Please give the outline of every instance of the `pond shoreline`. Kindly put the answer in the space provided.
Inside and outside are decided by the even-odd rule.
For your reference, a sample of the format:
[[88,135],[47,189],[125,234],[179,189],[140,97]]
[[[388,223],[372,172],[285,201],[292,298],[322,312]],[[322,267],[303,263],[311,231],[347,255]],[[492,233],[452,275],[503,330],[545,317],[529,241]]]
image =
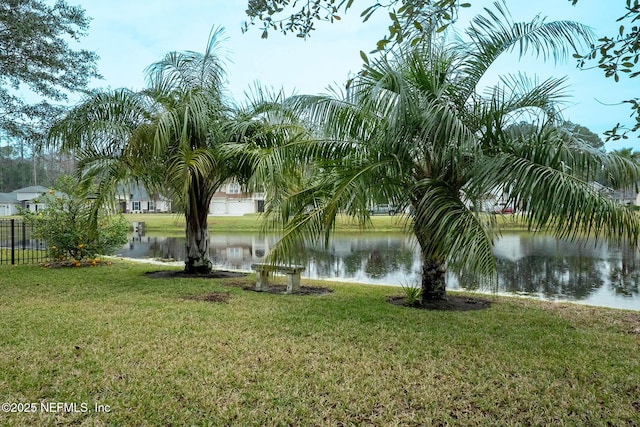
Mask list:
[[[613,305],[599,304],[593,301],[583,301],[564,298],[549,298],[540,293],[536,294],[523,292],[511,292],[486,290],[470,289],[462,287],[448,288],[448,292],[459,293],[469,293],[480,296],[503,297],[539,301],[547,303],[568,304],[574,304],[586,307],[613,309],[635,312],[640,312],[640,308],[617,306]],[[302,273],[302,279],[325,282],[339,283],[344,284],[369,285],[378,287],[383,286],[394,288],[398,288],[400,292],[403,285],[399,283],[373,283],[356,279],[327,277],[310,277]],[[144,264],[169,267],[184,267],[184,261],[170,261],[153,258],[135,258],[119,256],[104,257],[114,261],[124,261],[139,264]],[[250,274],[254,273],[251,269],[239,269],[229,268],[223,265],[214,265],[214,269],[216,269],[238,273],[245,273]]]

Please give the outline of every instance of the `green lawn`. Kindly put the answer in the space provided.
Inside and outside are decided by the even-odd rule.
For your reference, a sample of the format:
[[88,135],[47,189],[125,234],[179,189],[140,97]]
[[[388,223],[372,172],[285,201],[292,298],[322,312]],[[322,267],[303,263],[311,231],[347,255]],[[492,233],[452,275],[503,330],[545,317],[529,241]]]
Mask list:
[[[145,234],[153,236],[159,236],[176,237],[183,236],[185,232],[185,221],[183,215],[173,214],[126,214],[125,217],[130,221],[145,222]],[[257,232],[261,230],[262,217],[254,214],[240,216],[209,216],[209,228],[211,232]],[[403,215],[392,216],[384,215],[375,215],[371,217],[372,227],[367,229],[368,232],[402,232],[408,218]],[[526,230],[523,224],[518,221],[518,216],[510,215],[495,215],[497,223],[502,230]],[[340,233],[359,232],[364,231],[353,220],[346,216],[339,216],[335,231]]]
[[[335,291],[323,296],[277,295],[245,291],[234,285],[251,283],[253,279],[153,279],[142,274],[156,266],[119,262],[112,266],[70,269],[45,269],[35,266],[0,266],[0,287],[3,297],[0,309],[0,393],[2,402],[35,403],[36,413],[0,413],[0,425],[97,425],[101,426],[266,425],[542,425],[640,425],[640,313],[492,296],[490,309],[464,312],[423,311],[388,304],[385,298],[402,292],[398,288],[321,282]],[[228,298],[228,302],[204,302],[192,297],[218,292]],[[76,412],[66,412],[57,403],[76,404]],[[95,405],[101,405],[110,412],[95,412]]]
[[17,248],[12,251],[10,248],[0,248],[0,264],[11,264],[12,258],[15,264],[18,264],[24,263],[35,264],[41,261],[48,261],[50,256],[48,250],[33,250],[29,249],[25,250]]

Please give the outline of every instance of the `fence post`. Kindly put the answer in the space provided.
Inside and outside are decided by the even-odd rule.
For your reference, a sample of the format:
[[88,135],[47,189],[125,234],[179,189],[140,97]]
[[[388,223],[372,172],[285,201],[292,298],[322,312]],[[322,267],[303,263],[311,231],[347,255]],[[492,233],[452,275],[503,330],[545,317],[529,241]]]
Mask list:
[[15,219],[10,219],[11,225],[11,264],[14,265],[15,263],[15,228],[14,230]]

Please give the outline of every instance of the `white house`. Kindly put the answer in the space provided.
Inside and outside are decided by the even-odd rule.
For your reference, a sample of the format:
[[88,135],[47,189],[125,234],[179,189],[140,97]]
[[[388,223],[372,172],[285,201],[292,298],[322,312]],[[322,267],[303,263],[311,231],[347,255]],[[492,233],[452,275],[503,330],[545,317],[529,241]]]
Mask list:
[[637,191],[640,187],[640,182],[628,186],[620,189],[613,189],[593,181],[592,185],[596,191],[597,191],[601,194],[610,198],[624,206],[640,206],[640,193]]
[[0,193],[0,216],[8,216],[13,215],[17,213],[17,206],[20,205],[16,198],[12,194],[8,193]]
[[[509,204],[509,193],[501,186],[494,188],[493,190],[484,195],[481,199],[477,201],[480,205],[476,207],[481,211],[486,212],[499,213],[508,210],[514,211],[514,207]],[[470,205],[472,201],[468,201],[467,204]]]
[[264,193],[243,193],[239,184],[234,181],[223,184],[219,191],[215,193],[210,203],[209,210],[209,215],[220,216],[240,216],[252,213],[264,212]]
[[118,200],[120,207],[121,213],[164,213],[171,212],[171,200],[164,196],[156,194],[149,195],[144,186],[134,185],[123,186],[118,189]]
[[44,195],[49,193],[50,189],[42,186],[31,186],[15,190],[9,193],[0,193],[0,216],[7,216],[14,215],[19,213],[19,208],[27,209],[34,213],[45,208],[46,205],[41,201],[37,199]]
[[625,188],[620,189],[610,192],[610,197],[617,201],[621,204],[625,206],[636,206],[640,205],[640,194],[637,190],[640,185],[636,184],[637,185],[632,185]]

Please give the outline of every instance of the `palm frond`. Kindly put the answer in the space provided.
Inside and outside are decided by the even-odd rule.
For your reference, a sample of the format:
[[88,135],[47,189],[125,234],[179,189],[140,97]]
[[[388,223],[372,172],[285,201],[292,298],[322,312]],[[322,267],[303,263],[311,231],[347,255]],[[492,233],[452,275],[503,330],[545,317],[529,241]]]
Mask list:
[[495,100],[495,109],[505,116],[511,116],[511,123],[517,123],[517,114],[526,111],[531,113],[534,118],[539,110],[545,114],[543,121],[552,122],[559,120],[559,108],[567,97],[567,77],[549,78],[541,82],[521,74],[502,76],[500,80],[502,84],[493,88],[490,99]]
[[105,150],[115,152],[121,151],[135,128],[149,119],[148,111],[144,100],[135,93],[125,89],[96,94],[94,97],[86,99],[59,121],[51,127],[48,137],[49,144],[67,151],[72,151],[84,145],[85,141],[89,141]]
[[521,23],[514,23],[503,1],[494,3],[494,9],[485,8],[485,15],[479,15],[474,18],[466,33],[472,43],[459,45],[455,48],[462,50],[464,59],[461,64],[462,74],[466,77],[463,85],[466,89],[464,97],[470,96],[487,70],[499,56],[508,51],[517,50],[520,57],[531,53],[545,61],[549,59],[560,61],[568,57],[571,53],[579,52],[582,46],[589,46],[594,40],[593,32],[588,26],[572,21],[559,21],[547,22],[539,16],[529,22]]
[[484,221],[464,204],[461,198],[461,194],[446,183],[431,179],[423,179],[411,190],[416,194],[420,194],[413,220],[413,227],[423,252],[446,260],[455,270],[468,271],[477,276],[491,278],[496,272],[496,264],[492,249],[494,233],[490,222]]
[[221,43],[224,41],[224,29],[214,27],[211,32],[205,53],[189,51],[171,52],[166,54],[164,58],[148,66],[145,71],[147,78],[147,83],[149,87],[166,94],[205,89],[210,92],[218,93],[223,86],[225,79],[226,72],[223,61],[224,51]]
[[[592,181],[600,168],[619,170],[619,160],[601,152],[559,141],[557,135],[547,134],[546,138],[534,138],[521,141],[499,155],[489,158],[478,168],[473,185],[480,185],[483,189],[502,188],[509,193],[511,203],[528,212],[526,220],[530,229],[549,228],[557,237],[573,239],[582,236],[592,235],[597,238],[605,238],[616,243],[624,241],[636,244],[640,228],[640,224],[636,215],[597,190]],[[638,177],[638,166],[632,172]]]

